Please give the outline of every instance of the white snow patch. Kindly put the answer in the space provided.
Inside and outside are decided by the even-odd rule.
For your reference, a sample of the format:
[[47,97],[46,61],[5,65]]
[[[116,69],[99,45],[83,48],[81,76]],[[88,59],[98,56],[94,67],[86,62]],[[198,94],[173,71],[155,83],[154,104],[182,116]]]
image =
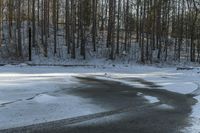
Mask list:
[[140,92],[139,93],[138,91],[137,96],[142,96],[144,94]]
[[51,96],[46,94],[42,94],[37,96],[36,96],[33,100],[39,103],[52,103],[56,101],[56,97]]
[[198,100],[198,103],[193,106],[193,111],[191,116],[197,118],[199,118],[200,120],[200,96],[196,96],[198,97],[194,97]]
[[151,96],[145,96],[143,97],[149,101],[149,103],[153,103],[151,104],[156,103],[160,101],[158,98]]
[[162,104],[158,106],[159,109],[168,110],[173,110],[175,108],[173,106],[166,104]]
[[192,124],[191,126],[186,128],[181,131],[184,133],[199,133],[200,131],[200,119],[196,118],[191,118],[190,120]]
[[196,90],[198,87],[195,83],[191,82],[174,81],[170,81],[172,82],[162,83],[158,84],[164,87],[162,88],[168,90],[175,92],[183,94],[188,94]]
[[113,81],[121,83],[125,85],[131,86],[139,88],[144,88],[148,86],[145,85],[137,82],[131,81],[126,81],[122,79],[120,79],[112,78],[115,76],[111,75],[113,76],[109,75],[111,76],[101,77],[99,76],[95,77],[96,79],[107,80]]

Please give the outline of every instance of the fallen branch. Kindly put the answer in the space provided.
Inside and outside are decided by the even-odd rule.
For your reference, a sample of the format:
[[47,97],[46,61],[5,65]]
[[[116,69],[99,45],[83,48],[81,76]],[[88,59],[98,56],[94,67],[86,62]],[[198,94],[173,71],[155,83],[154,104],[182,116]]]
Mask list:
[[177,70],[194,70],[196,68],[186,67],[177,67]]

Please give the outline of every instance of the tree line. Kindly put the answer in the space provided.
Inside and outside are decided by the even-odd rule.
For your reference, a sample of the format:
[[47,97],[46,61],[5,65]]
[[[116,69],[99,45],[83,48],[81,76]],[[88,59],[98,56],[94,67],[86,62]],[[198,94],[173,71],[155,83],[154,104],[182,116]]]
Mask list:
[[86,59],[89,53],[104,53],[107,58],[114,60],[123,56],[127,57],[134,53],[133,50],[137,53],[137,60],[143,63],[152,63],[155,61],[180,61],[184,60],[194,62],[200,62],[200,4],[199,0],[0,0],[0,56],[6,58],[22,59],[26,60],[28,55],[30,61],[32,55],[41,55],[48,58],[50,55],[61,56],[61,51],[72,59],[81,58]]

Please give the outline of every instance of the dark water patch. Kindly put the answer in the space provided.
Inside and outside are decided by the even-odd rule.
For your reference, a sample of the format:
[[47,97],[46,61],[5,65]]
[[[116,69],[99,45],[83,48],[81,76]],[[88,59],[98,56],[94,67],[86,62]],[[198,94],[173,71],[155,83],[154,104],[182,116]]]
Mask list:
[[[105,125],[103,124],[98,125],[94,126],[90,125],[91,126],[80,126],[80,131],[85,131],[92,130],[88,132],[99,130],[99,127],[105,127],[100,131],[108,133],[113,129],[117,129],[118,133],[127,133],[131,132],[150,133],[179,133],[185,127],[189,125],[188,119],[192,111],[192,106],[198,101],[195,99],[187,95],[181,94],[175,92],[171,92],[167,90],[159,89],[159,86],[157,86],[153,83],[146,81],[142,79],[129,79],[129,81],[138,82],[146,86],[151,86],[151,88],[138,88],[129,86],[121,83],[117,81],[108,81],[103,79],[97,79],[93,77],[77,77],[80,81],[80,83],[89,85],[89,88],[82,88],[71,90],[71,94],[80,96],[86,98],[90,98],[96,104],[106,108],[107,107],[115,108],[120,107],[132,106],[132,108],[136,108],[142,105],[147,105],[149,104],[144,97],[138,95],[138,92],[142,93],[145,95],[156,97],[160,100],[160,104],[164,104],[172,106],[173,108],[172,110],[156,108],[151,109],[150,113],[148,112],[141,115],[138,114],[137,118],[131,116],[136,114],[129,113],[118,122],[112,122]],[[126,80],[127,78],[122,79]]]

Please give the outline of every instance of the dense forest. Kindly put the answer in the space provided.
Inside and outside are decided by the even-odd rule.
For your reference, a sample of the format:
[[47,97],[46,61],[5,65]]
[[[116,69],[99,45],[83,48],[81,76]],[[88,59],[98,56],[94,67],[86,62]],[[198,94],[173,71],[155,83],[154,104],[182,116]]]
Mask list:
[[74,59],[79,58],[86,59],[92,56],[107,58],[113,60],[120,58],[127,58],[139,61],[142,63],[152,63],[155,61],[163,62],[168,61],[183,61],[200,62],[200,0],[0,0],[0,57],[3,59],[26,60],[32,60],[32,56],[42,56],[48,58],[55,56],[58,58],[68,59],[70,58]]

